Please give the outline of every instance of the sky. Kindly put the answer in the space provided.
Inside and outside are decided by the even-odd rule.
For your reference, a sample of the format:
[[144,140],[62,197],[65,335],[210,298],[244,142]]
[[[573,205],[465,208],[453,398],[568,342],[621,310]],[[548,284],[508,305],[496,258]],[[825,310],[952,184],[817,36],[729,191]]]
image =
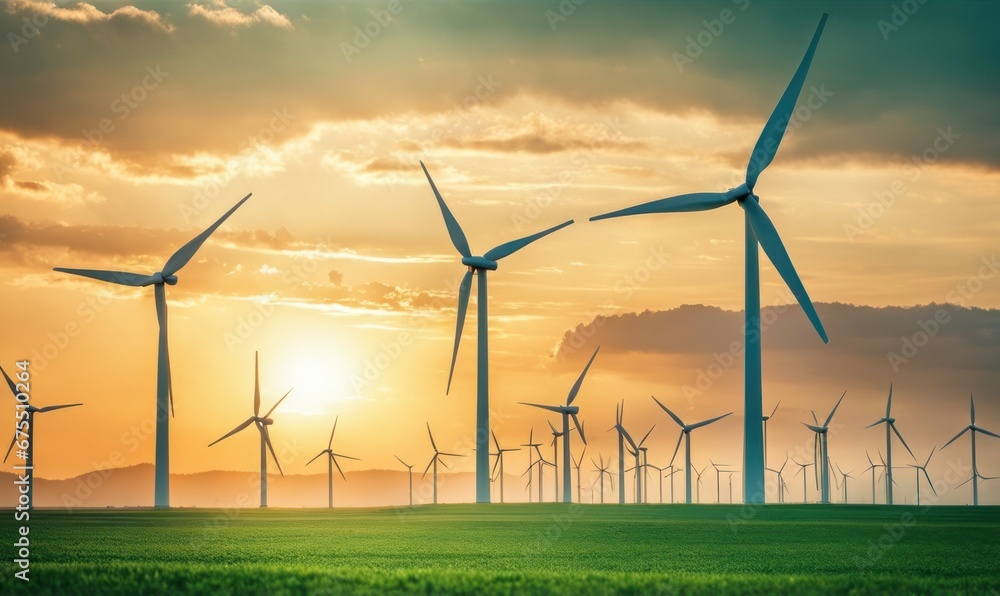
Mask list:
[[[84,402],[85,406],[36,418],[36,463],[43,478],[67,478],[104,466],[119,452],[127,465],[152,462],[157,326],[151,289],[117,287],[51,271],[56,266],[154,273],[174,251],[250,192],[254,195],[217,231],[167,289],[176,416],[171,421],[171,472],[257,469],[257,439],[250,431],[206,447],[252,413],[254,353],[258,351],[264,407],[294,389],[274,414],[274,441],[319,452],[339,415],[336,446],[363,459],[353,469],[400,469],[393,455],[426,462],[431,454],[424,423],[447,448],[472,454],[475,410],[475,297],[448,397],[445,393],[454,333],[457,288],[464,271],[418,161],[423,160],[477,253],[573,218],[574,224],[505,259],[489,280],[492,427],[504,447],[547,432],[546,415],[516,402],[561,403],[594,348],[602,347],[577,402],[589,435],[588,456],[613,455],[614,403],[625,400],[625,426],[641,437],[654,422],[649,461],[665,466],[673,452],[678,429],[650,398],[653,394],[688,421],[735,413],[695,434],[694,464],[742,461],[742,359],[743,235],[739,209],[587,222],[595,214],[681,193],[724,190],[742,183],[747,157],[825,11],[830,17],[781,149],[756,186],[832,339],[824,346],[762,252],[764,410],[782,404],[769,428],[769,465],[811,449],[810,410],[824,416],[846,389],[829,447],[833,461],[858,474],[885,444],[881,430],[862,428],[882,416],[890,382],[898,427],[921,462],[968,423],[970,394],[976,394],[977,424],[1000,433],[999,117],[997,113],[1000,44],[992,30],[1000,5],[993,2],[640,2],[248,1],[84,3],[8,0],[0,11],[0,67],[8,87],[0,127],[0,364],[30,358],[35,405]],[[972,491],[944,477],[967,478],[970,461],[967,437],[933,458],[929,471],[944,488],[940,503],[969,503]],[[980,472],[1000,476],[1000,439],[980,439]],[[313,473],[304,455],[281,462],[287,474]],[[912,498],[912,469],[900,469],[897,493]],[[986,482],[982,501],[1000,502],[1000,482]],[[914,462],[896,443],[896,461]],[[0,419],[13,427],[13,406]],[[472,471],[472,457],[454,469]]]

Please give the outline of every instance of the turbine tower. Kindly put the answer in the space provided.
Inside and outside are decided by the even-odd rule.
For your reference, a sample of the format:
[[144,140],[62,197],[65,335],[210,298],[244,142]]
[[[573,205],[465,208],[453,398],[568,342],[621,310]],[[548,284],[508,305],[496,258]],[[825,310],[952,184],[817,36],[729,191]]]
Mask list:
[[581,471],[581,467],[587,447],[586,444],[581,452],[578,460],[574,455],[573,460],[573,466],[576,470],[577,482],[577,502],[582,504],[582,494]]
[[[611,430],[617,430],[619,437],[619,445],[628,449],[629,453],[633,456],[636,463],[636,470],[639,466],[639,453],[637,445],[623,426],[619,418],[616,424]],[[620,471],[619,476],[619,489],[620,503],[624,503],[625,481],[624,475],[628,470],[624,470],[624,454],[620,449],[619,456]],[[640,502],[639,495],[638,475],[637,473],[636,498],[636,503]]]
[[870,456],[866,449],[866,457],[869,462],[870,466],[863,471],[866,472],[871,471],[872,475],[872,504],[876,504],[876,481],[875,470],[879,467],[883,467],[878,464],[874,464],[870,457]]
[[625,435],[628,433],[623,433],[624,427],[622,427],[624,407],[624,399],[620,405],[616,404],[616,425],[609,430],[618,430],[618,466],[619,488],[618,490],[619,504],[625,504],[625,465],[624,461],[625,447]]
[[[569,421],[571,417],[584,445],[586,445],[586,438],[582,427],[577,417],[580,407],[572,405],[580,390],[583,382],[600,348],[599,345],[569,392],[565,405],[559,406],[554,406],[523,402],[518,402],[521,404],[543,409],[561,414],[562,420],[562,432],[557,431],[553,426],[553,446],[556,448],[558,436],[563,438],[563,502],[571,503],[571,475],[570,464],[571,460],[570,443],[570,430]],[[558,463],[557,447],[553,463]],[[557,491],[558,495],[558,481],[556,481]]]
[[358,460],[360,459],[332,452],[332,442],[339,417],[338,415],[335,420],[328,444],[328,448],[320,452],[306,464],[307,466],[324,454],[328,456],[328,508],[333,508],[333,467],[335,466],[342,477],[346,482],[346,477],[342,471],[336,458],[341,457],[345,459]]
[[885,465],[885,473],[887,478],[886,485],[886,504],[891,505],[893,504],[892,456],[891,441],[893,431],[913,458],[912,452],[899,432],[895,425],[895,418],[891,417],[892,384],[890,382],[890,387],[887,402],[886,413],[884,417],[864,428],[870,428],[880,424],[885,424],[886,442],[887,451]]
[[[434,440],[428,422],[427,428],[431,444],[434,451],[434,454],[421,478],[424,478],[429,470],[433,467],[433,503],[438,504],[438,485],[437,481],[438,473],[437,465],[439,462],[446,468],[450,469],[444,462],[441,456],[448,456],[463,457],[463,455],[439,451]],[[487,484],[487,489],[489,488]]]
[[716,209],[736,202],[742,207],[745,217],[745,377],[744,432],[744,495],[747,503],[764,503],[764,450],[761,424],[763,403],[761,374],[759,244],[801,306],[824,343],[828,343],[828,337],[808,295],[772,222],[759,204],[759,197],[753,192],[759,176],[774,158],[793,112],[828,16],[823,14],[806,52],[791,80],[767,122],[750,156],[744,183],[724,193],[694,193],[659,200],[593,217],[590,221],[623,216],[657,213],[688,212]]
[[397,460],[408,469],[409,481],[409,506],[413,507],[413,465],[408,464],[398,457],[394,455]]
[[266,456],[268,449],[282,476],[283,472],[275,453],[269,437],[268,426],[273,425],[273,420],[270,416],[285,398],[291,393],[291,389],[275,403],[273,407],[263,416],[259,416],[260,404],[259,369],[258,355],[255,351],[255,377],[254,400],[254,412],[252,416],[229,432],[210,444],[209,447],[243,430],[254,423],[260,434],[260,475],[261,479],[260,496],[260,507],[267,507],[267,460]]
[[519,451],[519,448],[501,448],[495,434],[491,431],[492,438],[496,447],[497,451],[494,455],[498,458],[490,475],[495,475],[499,467],[499,480],[500,502],[504,504],[504,468],[503,457],[506,452],[510,452]]
[[766,415],[762,416],[762,430],[763,434],[762,437],[764,453],[764,458],[765,468],[767,465],[767,422],[773,417],[777,410],[780,405],[780,399],[776,404],[770,415]]
[[601,501],[602,505],[604,502],[604,484],[603,480],[605,475],[607,475],[610,481],[612,490],[614,490],[614,476],[608,469],[609,461],[606,465],[603,458],[603,455],[600,455],[600,465],[591,458],[591,460],[596,469],[599,473],[598,482],[600,482],[601,487],[600,491]]
[[717,476],[717,503],[721,504],[721,473],[730,473],[730,470],[722,469],[730,464],[717,464],[712,460],[710,459],[711,466],[715,469]]
[[803,476],[803,503],[807,503],[807,477],[806,468],[810,466],[814,466],[814,463],[810,463],[802,464],[793,459],[792,462],[800,467],[800,470],[794,475],[796,476],[801,472]]
[[[25,461],[24,465],[27,475],[26,495],[27,499],[26,507],[33,510],[33,481],[35,476],[34,467],[34,418],[36,414],[84,405],[79,403],[49,406],[39,408],[26,401],[21,403],[17,398],[18,394],[26,393],[29,397],[33,393],[26,391],[19,391],[17,387],[19,383],[15,383],[8,375],[1,365],[0,369],[15,399],[19,422],[16,429],[3,461],[6,462],[20,435],[24,436],[22,443],[24,450],[19,447],[19,451],[25,452]],[[23,421],[27,423],[26,432],[21,430]]]
[[654,397],[654,401],[680,426],[681,432],[675,450],[673,457],[676,457],[678,451],[682,440],[685,440],[685,489],[686,503],[690,504],[692,496],[692,475],[690,451],[691,432],[696,429],[709,425],[730,415],[732,412],[713,418],[699,422],[687,426],[680,418]]
[[[816,466],[821,472],[821,502],[827,505],[830,501],[829,462],[828,441],[828,434],[829,426],[846,393],[846,389],[822,425],[819,425],[813,413],[815,425],[803,424],[815,433],[820,443],[820,452],[821,466]],[[817,456],[814,449],[814,457]]]
[[1000,439],[1000,435],[976,425],[975,420],[975,412],[974,397],[970,393],[970,424],[958,434],[946,443],[942,448],[943,449],[967,432],[970,432],[971,440],[973,474],[970,479],[973,487],[974,506],[978,506],[979,502],[979,494],[978,487],[980,479],[990,479],[992,478],[983,476],[978,472],[976,452],[976,432],[980,433]]
[[[529,503],[531,503],[532,493],[532,470],[536,463],[532,455],[532,448],[535,451],[540,459],[542,458],[540,450],[541,443],[533,443],[533,426],[529,432],[529,443],[525,444],[521,444],[521,447],[526,447],[529,455],[529,465],[524,473],[528,475],[528,482],[527,487],[529,498]],[[541,489],[539,489],[539,504],[541,501]],[[538,473],[542,473],[540,469]],[[540,478],[538,482],[542,482]]]
[[58,266],[55,271],[68,273],[115,284],[137,287],[154,286],[154,296],[159,329],[158,347],[156,410],[154,502],[154,507],[169,507],[169,417],[173,415],[173,398],[168,345],[168,318],[165,285],[175,285],[178,281],[177,273],[189,262],[209,236],[252,195],[248,194],[211,226],[179,249],[167,260],[161,271],[150,275],[113,271],[63,268]]
[[853,470],[851,470],[846,473],[842,471],[842,470],[837,463],[837,470],[840,474],[842,478],[843,490],[843,497],[844,503],[848,503],[848,491],[847,480],[854,477],[850,475]]
[[489,462],[489,417],[487,271],[494,271],[499,267],[497,262],[541,238],[573,223],[571,220],[535,234],[499,245],[480,256],[473,256],[467,239],[457,220],[447,206],[422,161],[421,166],[433,191],[443,216],[451,241],[462,257],[461,261],[468,269],[460,284],[455,339],[446,394],[449,392],[470,296],[473,275],[478,276],[478,305],[477,324],[478,352],[477,375],[476,486],[476,503],[490,503]]

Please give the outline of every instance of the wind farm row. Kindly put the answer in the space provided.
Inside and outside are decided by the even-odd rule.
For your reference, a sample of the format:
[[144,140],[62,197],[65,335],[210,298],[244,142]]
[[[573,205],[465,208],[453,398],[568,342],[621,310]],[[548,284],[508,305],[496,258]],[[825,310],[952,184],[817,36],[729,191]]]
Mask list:
[[[632,472],[633,503],[648,502],[649,474],[655,469],[662,502],[663,478],[670,478],[672,502],[674,475],[684,472],[684,502],[699,501],[703,474],[712,466],[716,476],[716,501],[722,501],[722,474],[726,474],[732,500],[732,476],[741,475],[743,502],[765,503],[769,473],[774,475],[779,501],[789,493],[783,475],[789,461],[798,466],[803,479],[803,500],[807,500],[806,469],[811,466],[822,504],[832,502],[832,486],[845,492],[853,470],[844,471],[830,459],[830,433],[834,417],[846,394],[842,395],[823,422],[815,415],[803,425],[813,433],[812,462],[786,458],[780,467],[771,467],[767,454],[767,423],[777,410],[763,414],[759,248],[794,296],[822,342],[829,343],[828,335],[779,234],[754,191],[760,177],[774,159],[791,120],[828,17],[823,14],[804,55],[752,149],[742,183],[724,192],[700,192],[678,195],[593,216],[590,222],[636,215],[709,211],[736,203],[743,209],[745,227],[744,385],[742,465],[737,469],[713,462],[699,470],[692,462],[692,433],[730,417],[732,410],[701,421],[686,422],[662,400],[652,397],[663,413],[681,429],[668,465],[659,467],[649,462],[650,438],[655,424],[638,440],[624,425],[624,401],[617,405],[613,427],[617,440],[617,499],[625,504],[627,473]],[[432,474],[434,499],[437,503],[438,465],[448,469],[447,458],[472,455],[475,467],[475,502],[493,502],[496,483],[501,503],[504,499],[504,456],[520,448],[503,446],[490,425],[488,273],[497,271],[501,260],[574,223],[572,219],[477,254],[424,163],[419,163],[444,221],[447,233],[465,271],[458,286],[456,324],[445,393],[450,394],[475,277],[477,284],[477,326],[475,450],[470,455],[438,450],[429,421],[425,422],[433,454],[422,475]],[[118,285],[153,288],[159,332],[157,354],[154,506],[170,507],[170,419],[175,415],[171,375],[166,287],[178,284],[178,274],[216,230],[251,198],[249,193],[206,229],[171,255],[158,273],[148,274],[106,270],[56,267],[55,271]],[[524,473],[529,499],[537,488],[537,501],[547,498],[544,489],[546,473],[551,468],[555,501],[582,501],[584,450],[574,457],[571,438],[574,432],[586,448],[587,436],[576,400],[600,349],[596,349],[570,390],[564,404],[522,402],[524,406],[558,414],[560,425],[546,420],[552,435],[552,460],[546,459],[531,430],[524,445],[529,461]],[[252,415],[208,446],[216,444],[252,426],[259,432],[260,504],[267,507],[268,454],[282,476],[283,472],[270,437],[275,412],[293,390],[289,390],[261,416],[259,364],[255,359],[255,384]],[[874,491],[876,469],[882,469],[886,504],[893,504],[893,435],[913,457],[891,414],[891,384],[885,416],[870,426],[884,425],[886,436],[884,459],[879,447],[877,464],[868,456]],[[334,506],[334,467],[346,481],[340,462],[357,458],[333,451],[336,418],[327,445],[309,463],[322,459],[327,462],[329,507]],[[970,431],[972,442],[972,485],[975,505],[979,503],[979,483],[990,478],[979,473],[976,463],[976,434],[1000,436],[976,425],[973,400],[970,424],[941,448]],[[615,492],[614,460],[600,455],[589,460],[597,476],[589,490],[597,486],[603,503],[606,479]],[[41,408],[27,407],[27,441],[30,446],[35,414],[82,405],[70,404]],[[913,459],[919,492],[921,473],[934,492],[927,468],[936,446],[922,465]],[[410,503],[413,491],[410,449],[396,457],[409,471]],[[18,397],[17,383],[3,371],[11,390]],[[682,442],[684,446],[683,464],[677,459]],[[30,466],[32,455],[30,448],[25,452]],[[15,434],[8,456],[19,438]]]

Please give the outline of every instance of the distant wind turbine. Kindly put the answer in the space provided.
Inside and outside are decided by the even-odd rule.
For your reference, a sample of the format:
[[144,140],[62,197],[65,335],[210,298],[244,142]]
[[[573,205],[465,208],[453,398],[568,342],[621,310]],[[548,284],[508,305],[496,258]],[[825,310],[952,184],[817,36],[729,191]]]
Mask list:
[[810,463],[802,464],[793,459],[792,462],[800,467],[800,470],[794,475],[796,476],[801,472],[803,476],[803,503],[808,503],[807,494],[807,476],[806,469],[807,467],[815,465],[814,463]]
[[930,452],[927,459],[923,465],[913,464],[906,464],[915,469],[916,491],[916,495],[917,505],[920,506],[920,475],[922,471],[928,484],[935,496],[937,495],[936,490],[927,472],[927,466],[934,453],[936,447],[935,445]]
[[499,261],[539,239],[573,223],[571,220],[535,234],[499,245],[480,256],[473,256],[467,239],[461,227],[443,199],[422,161],[421,166],[436,198],[452,242],[462,258],[462,264],[469,267],[459,286],[459,296],[455,339],[446,393],[449,392],[470,296],[473,274],[478,276],[478,322],[477,403],[476,462],[476,503],[490,503],[489,464],[489,415],[487,271],[497,271]]
[[899,432],[895,425],[895,418],[891,417],[892,384],[890,384],[885,417],[884,417],[864,428],[870,428],[883,423],[886,425],[886,445],[887,449],[885,466],[886,482],[886,504],[891,505],[893,504],[892,456],[891,441],[892,433],[895,433],[903,445],[913,458],[912,452]]
[[691,450],[691,432],[699,428],[706,426],[724,418],[732,414],[732,412],[703,421],[687,425],[675,414],[653,396],[654,401],[680,426],[681,431],[674,454],[675,458],[683,439],[685,442],[685,478],[686,484],[685,489],[686,499],[686,503],[690,504],[692,495],[692,473],[690,452]]
[[577,477],[577,493],[578,497],[577,502],[582,503],[581,464],[582,466],[587,447],[586,444],[581,452],[578,460],[574,455],[573,460],[573,467],[575,468]]
[[696,502],[700,504],[700,488],[702,481],[702,477],[703,473],[707,470],[709,466],[705,466],[702,470],[699,471],[695,468],[695,472],[697,476],[697,489]]
[[762,423],[763,435],[762,437],[764,453],[764,458],[765,468],[767,465],[767,424],[770,419],[774,417],[776,411],[780,405],[780,399],[776,404],[772,411],[770,415],[766,415],[762,416]]
[[[22,402],[17,400],[18,395],[24,393],[30,396],[34,394],[26,390],[22,392],[17,387],[18,383],[14,382],[2,367],[0,367],[2,373],[15,399],[18,412],[17,417],[18,421],[15,427],[15,432],[3,461],[6,462],[17,441],[19,435],[23,436],[27,444],[25,449],[18,449],[25,452],[25,461],[24,465],[27,475],[26,495],[27,501],[26,506],[29,510],[33,508],[33,481],[35,476],[34,465],[34,432],[35,424],[34,420],[35,414],[75,407],[83,405],[79,403],[49,406],[39,408],[33,405],[28,401]],[[21,430],[21,425],[26,421],[26,431]],[[22,418],[21,412],[26,413]]]
[[394,455],[397,460],[408,469],[409,483],[409,506],[413,507],[413,465],[408,464],[398,457]]
[[625,465],[624,461],[625,447],[625,433],[623,434],[624,427],[622,427],[624,407],[624,399],[620,405],[616,403],[616,425],[609,430],[614,430],[618,431],[618,466],[619,488],[618,490],[619,504],[625,504]]
[[821,465],[816,467],[821,471],[821,502],[827,505],[830,501],[829,462],[828,439],[828,434],[829,426],[846,393],[846,389],[822,425],[819,425],[813,413],[815,425],[803,423],[806,427],[813,431],[819,439],[820,445],[820,452],[819,456]]
[[[433,503],[438,504],[438,473],[437,464],[440,462],[445,468],[449,468],[442,458],[444,456],[464,457],[463,455],[438,451],[436,445],[428,422],[427,428],[431,444],[434,451],[434,454],[421,478],[426,476],[427,472],[433,467]],[[487,484],[487,489],[490,487]]]
[[797,300],[824,343],[828,343],[828,337],[810,299],[772,222],[759,204],[759,197],[753,192],[761,172],[772,162],[793,113],[828,16],[823,14],[806,52],[765,126],[750,156],[744,183],[724,193],[694,193],[658,200],[593,217],[590,221],[632,215],[712,210],[735,202],[742,207],[745,218],[745,383],[744,426],[744,496],[748,503],[764,503],[764,450],[761,424],[763,403],[761,374],[759,244]]
[[778,478],[778,502],[783,503],[785,499],[784,493],[787,485],[783,479],[783,471],[789,460],[788,455],[780,468],[776,470],[769,468],[766,469],[776,474]]
[[848,503],[848,489],[847,482],[849,478],[854,478],[850,475],[853,470],[844,473],[838,464],[836,467],[842,478],[843,494],[843,499],[844,503]]
[[[531,428],[529,432],[529,443],[525,444],[521,444],[521,448],[526,446],[529,458],[529,465],[525,472],[528,476],[528,482],[527,487],[529,499],[529,503],[531,503],[532,495],[532,480],[533,468],[536,463],[532,455],[532,448],[537,454],[539,459],[542,458],[540,450],[541,443],[534,443],[533,438],[533,428]],[[541,502],[541,489],[539,489],[539,502]],[[539,479],[539,483],[541,483],[541,479]]]
[[255,377],[254,400],[254,412],[252,416],[229,432],[208,445],[210,447],[254,424],[260,433],[260,474],[261,478],[260,497],[260,507],[267,507],[267,455],[268,449],[282,476],[283,472],[275,453],[269,437],[268,426],[273,425],[273,420],[270,416],[285,398],[291,393],[292,389],[279,399],[264,416],[259,416],[260,404],[259,369],[258,355],[255,351]]
[[605,475],[607,475],[610,481],[612,490],[614,490],[614,476],[608,469],[609,461],[606,465],[603,458],[603,455],[600,455],[600,465],[591,458],[591,460],[596,469],[599,473],[598,481],[600,484],[600,499],[601,504],[604,504],[604,484],[603,480]]
[[346,482],[346,478],[336,459],[338,457],[354,460],[359,460],[359,458],[349,456],[335,453],[332,450],[332,442],[339,417],[338,415],[335,420],[328,444],[328,448],[320,452],[305,465],[310,464],[321,456],[328,455],[328,508],[333,508],[333,467],[335,466],[342,477]]
[[497,451],[495,455],[497,459],[492,472],[491,475],[496,474],[499,467],[499,480],[500,502],[504,504],[504,468],[503,457],[505,453],[510,452],[519,451],[519,448],[501,448],[495,434],[491,430],[491,434]]
[[970,479],[973,487],[974,506],[978,506],[979,502],[979,494],[978,487],[980,479],[991,479],[993,478],[983,476],[978,472],[976,452],[976,433],[980,433],[1000,439],[1000,435],[976,425],[975,420],[975,412],[974,397],[970,393],[970,424],[954,437],[945,444],[942,449],[946,447],[967,432],[970,432],[971,442],[973,474]]
[[864,472],[871,471],[872,475],[872,504],[876,504],[876,482],[875,471],[878,467],[882,467],[878,464],[874,464],[870,457],[870,456],[866,449],[866,457],[869,462],[869,467],[864,470]]
[[717,503],[721,503],[721,473],[730,472],[729,470],[722,469],[729,464],[717,464],[710,459],[711,466],[715,469],[717,476]]
[[[572,405],[580,390],[583,382],[600,348],[598,347],[569,391],[565,405],[555,406],[524,402],[518,402],[521,404],[543,409],[560,414],[562,418],[562,431],[557,431],[549,421],[553,434],[553,446],[555,450],[554,463],[558,464],[558,450],[556,441],[559,437],[563,437],[563,502],[571,503],[571,476],[570,463],[571,459],[570,444],[570,431],[569,420],[572,419],[582,441],[586,446],[586,439],[583,428],[578,419],[579,407]],[[558,496],[558,479],[556,483]]]
[[179,249],[168,259],[160,272],[148,275],[125,272],[55,267],[55,271],[77,275],[106,282],[135,287],[154,286],[154,296],[159,328],[158,347],[155,450],[154,507],[169,507],[169,426],[168,405],[169,401],[169,415],[173,415],[173,398],[168,343],[167,307],[165,285],[174,285],[178,282],[177,274],[191,259],[212,233],[246,201],[251,197],[249,193],[211,226]]

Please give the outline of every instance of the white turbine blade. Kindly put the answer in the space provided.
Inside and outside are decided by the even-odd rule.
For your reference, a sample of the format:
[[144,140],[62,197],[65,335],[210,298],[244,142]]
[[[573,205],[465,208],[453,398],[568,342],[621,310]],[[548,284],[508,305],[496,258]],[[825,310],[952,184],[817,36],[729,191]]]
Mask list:
[[436,454],[438,451],[437,447],[432,435],[431,430],[429,426],[429,423],[425,423],[427,424],[427,428],[432,446],[432,447]]
[[486,252],[482,257],[494,261],[498,261],[534,242],[550,234],[574,223],[573,219],[562,223],[532,235],[502,244]]
[[682,430],[679,434],[679,438],[672,457],[671,458],[670,463],[671,467],[673,465],[680,446],[684,436],[684,432]]
[[600,348],[599,345],[571,389],[568,395],[566,404],[570,406],[577,396],[580,390],[585,377],[595,358]]
[[949,445],[971,429],[974,428],[970,425],[965,428],[942,446],[942,449],[946,448]]
[[328,452],[324,450],[319,453],[313,458],[308,461],[306,465],[308,466],[310,464],[318,458],[324,454]]
[[347,455],[334,452],[331,451],[331,455],[333,456],[356,461],[360,461],[362,459],[355,457],[351,456],[347,456]]
[[471,292],[472,278],[473,274],[471,269],[464,274],[459,287],[459,296],[457,308],[457,312],[455,338],[453,346],[453,353],[449,372],[448,383],[446,387],[446,395],[450,393],[450,386],[452,382],[455,367],[461,338],[467,313]]
[[980,427],[975,427],[975,431],[997,438],[1000,438],[1000,435],[997,434],[991,431],[984,429]]
[[561,407],[539,404],[532,403],[526,402],[517,402],[518,404],[523,405],[527,405],[529,406],[543,409],[557,413],[561,413],[562,411]]
[[250,416],[247,420],[236,427],[228,433],[208,445],[210,447],[215,444],[231,436],[244,429],[254,422],[255,418]]
[[915,461],[915,457],[896,427],[894,423],[890,423],[890,427],[899,439]]
[[62,409],[75,407],[84,405],[81,403],[74,403],[76,404],[71,404],[50,406],[44,407],[37,410],[37,413],[47,412]]
[[269,437],[269,433],[267,429],[267,425],[261,425],[260,427],[267,446],[271,454],[273,459],[279,470],[282,476],[284,476],[280,463],[277,458]]
[[578,419],[577,414],[571,414],[571,417],[580,435],[581,439],[586,447],[587,442],[584,430],[582,425]]
[[410,468],[413,466],[411,466],[405,462],[400,458],[399,457],[394,455],[394,457],[405,467]]
[[442,213],[451,240],[457,251],[464,257],[472,257],[471,250],[466,237],[462,229],[457,220],[449,209],[422,161],[421,160],[420,164],[431,187]]
[[643,445],[645,441],[649,436],[651,433],[655,428],[655,424],[654,424],[639,443],[638,444],[639,446]]
[[255,351],[255,374],[254,397],[254,416],[259,416],[260,402],[259,373],[259,353]]
[[6,462],[16,442],[17,438],[17,432],[15,432],[12,438],[12,440],[10,444],[3,460],[4,464]]
[[494,443],[498,452],[502,452],[503,451],[500,446],[496,437],[495,433],[491,430],[490,433],[492,437]]
[[173,402],[171,375],[169,355],[167,308],[165,293],[165,286],[159,283],[155,288],[154,295],[159,329],[160,331],[158,338],[158,359],[162,358],[164,362],[166,373],[168,399],[171,411],[171,415],[173,415]]
[[974,395],[970,392],[970,420],[971,424],[975,425],[975,414]]
[[16,398],[17,394],[20,393],[17,389],[15,383],[0,365],[0,371],[5,379],[12,394]]
[[275,403],[269,411],[265,414],[264,418],[268,418],[282,402],[291,392],[294,388],[288,390],[284,396]]
[[161,274],[166,277],[174,274],[187,264],[190,260],[212,233],[245,202],[251,197],[252,193],[247,195],[242,199],[207,229],[183,246],[170,257],[164,266]]
[[933,483],[930,478],[927,472],[926,468],[920,468],[920,471],[922,471],[926,478],[929,486],[930,486],[934,494],[937,495],[936,489],[934,487]]
[[651,396],[658,405],[683,429],[685,428],[685,425],[681,419],[668,408],[653,396]]
[[687,430],[692,431],[698,428],[711,424],[728,416],[732,414],[730,411],[729,413],[713,418],[707,420],[692,424]]
[[346,477],[340,467],[334,454],[330,453],[330,457],[334,465],[344,480],[346,481]]
[[328,449],[332,449],[332,443],[338,420],[339,422],[339,414],[336,418],[335,416],[335,422],[333,426],[328,444]]
[[836,411],[844,398],[846,394],[846,389],[829,415],[824,423],[823,427],[828,427],[834,416]]
[[435,456],[431,459],[421,477],[423,479],[426,475],[430,469],[436,459],[436,453]]
[[769,419],[773,417],[777,410],[779,405],[780,405],[781,401],[779,400],[772,411],[772,412],[768,417]]
[[54,271],[72,274],[97,280],[122,285],[134,287],[141,287],[149,285],[156,282],[155,277],[148,275],[144,275],[126,272],[56,267]]

